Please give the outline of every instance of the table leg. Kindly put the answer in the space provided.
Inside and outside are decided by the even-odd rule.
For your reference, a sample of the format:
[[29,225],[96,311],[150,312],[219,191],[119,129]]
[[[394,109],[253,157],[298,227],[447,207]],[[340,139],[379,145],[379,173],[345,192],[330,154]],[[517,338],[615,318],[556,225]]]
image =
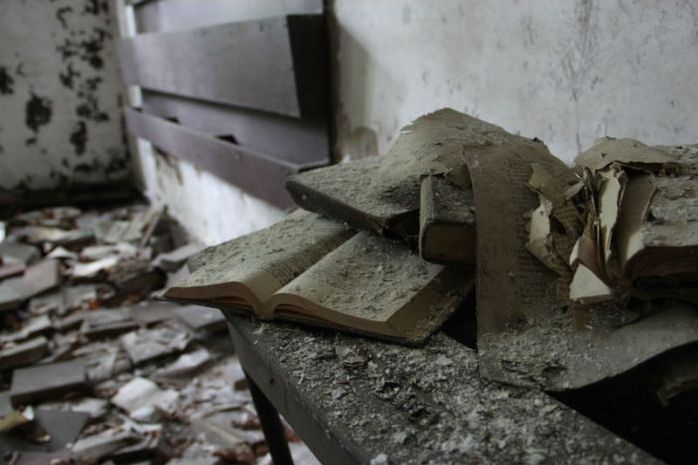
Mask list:
[[281,420],[278,412],[265,395],[259,388],[250,376],[245,373],[247,382],[266,440],[274,465],[293,465],[293,462],[285,435],[284,427]]

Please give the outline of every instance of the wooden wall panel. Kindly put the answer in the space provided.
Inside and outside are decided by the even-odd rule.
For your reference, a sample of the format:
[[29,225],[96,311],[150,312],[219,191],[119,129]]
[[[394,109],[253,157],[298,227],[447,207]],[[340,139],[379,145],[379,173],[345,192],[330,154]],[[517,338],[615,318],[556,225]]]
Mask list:
[[176,119],[180,124],[210,135],[219,136],[233,136],[237,143],[245,147],[282,159],[301,164],[313,162],[329,162],[330,156],[327,121],[323,119],[301,120],[278,115],[235,107],[210,103],[166,94],[144,91],[142,107],[144,112],[168,119]]
[[236,23],[231,23],[184,31],[159,34],[141,34],[133,38],[121,40],[118,47],[125,82],[145,88],[208,101],[256,109],[300,118],[326,115],[328,102],[326,37],[323,15],[299,15]]
[[178,31],[215,25],[224,23],[259,20],[265,18],[304,14],[321,14],[323,10],[323,0],[149,0],[139,0],[143,2],[134,9],[137,33],[147,33],[154,32],[161,33]]
[[199,168],[208,171],[227,182],[234,184],[251,194],[281,208],[286,208],[294,205],[284,186],[286,177],[293,173],[321,165],[311,163],[303,165],[277,159],[196,131],[169,121],[131,109],[126,109],[126,118],[129,131],[136,136],[149,141],[154,145],[170,154],[188,161]]

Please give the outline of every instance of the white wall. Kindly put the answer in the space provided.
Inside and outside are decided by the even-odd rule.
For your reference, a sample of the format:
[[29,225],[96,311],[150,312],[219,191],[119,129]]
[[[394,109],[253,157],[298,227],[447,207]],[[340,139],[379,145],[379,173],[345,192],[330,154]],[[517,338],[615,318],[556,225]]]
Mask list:
[[107,2],[83,0],[1,0],[0,5],[0,189],[11,190],[22,187],[37,189],[47,189],[66,184],[82,184],[127,179],[130,164],[122,130],[119,91],[121,84],[113,49],[114,27]]
[[338,150],[343,155],[358,158],[378,152],[385,153],[401,127],[422,114],[448,105],[502,126],[508,130],[544,140],[555,155],[567,161],[602,135],[633,137],[652,144],[698,142],[698,3],[694,0],[579,0],[573,1],[515,0],[479,1],[337,0],[334,10],[338,60]]
[[[698,142],[698,4],[693,0],[656,2],[652,0],[498,1],[337,0],[330,6],[336,98],[337,154],[342,158],[358,158],[386,152],[402,126],[424,113],[447,106],[478,116],[513,131],[543,139],[557,156],[568,161],[600,135],[630,136],[654,144]],[[177,160],[161,158],[145,151],[142,163],[151,199],[169,205],[172,213],[205,243],[215,243],[265,226],[279,219],[285,213]]]
[[147,187],[145,193],[153,205],[167,206],[168,212],[180,222],[191,236],[206,245],[213,245],[266,227],[278,221],[285,216],[285,212],[269,204],[246,193],[237,187],[222,181],[210,173],[198,169],[188,162],[158,151],[149,144],[141,144],[139,166]]

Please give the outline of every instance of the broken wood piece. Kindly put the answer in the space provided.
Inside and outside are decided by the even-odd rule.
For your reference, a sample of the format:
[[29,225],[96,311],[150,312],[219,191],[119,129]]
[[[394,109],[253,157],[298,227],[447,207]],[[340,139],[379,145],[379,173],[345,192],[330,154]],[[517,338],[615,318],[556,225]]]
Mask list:
[[31,364],[39,360],[44,356],[48,349],[48,342],[45,337],[41,336],[10,347],[4,347],[0,352],[0,371],[11,369]]
[[113,336],[136,329],[138,325],[131,317],[131,313],[128,308],[115,309],[91,311],[86,314],[80,330],[88,339],[93,340]]
[[420,194],[420,217],[419,252],[423,259],[437,263],[473,266],[475,262],[476,226],[476,217],[474,209],[474,201],[471,189],[464,189],[451,183],[443,177],[429,175],[422,178]]
[[33,402],[56,398],[72,392],[83,391],[86,387],[86,372],[85,361],[81,359],[77,359],[70,361],[17,369],[13,373],[10,395],[11,402],[15,406]]
[[20,330],[10,333],[0,334],[0,344],[16,343],[41,334],[47,335],[53,328],[51,321],[48,316],[43,315],[41,316],[32,318],[24,322]]
[[83,323],[85,319],[88,314],[88,311],[76,311],[64,317],[60,318],[54,319],[53,324],[54,329],[59,332],[63,333],[69,331],[79,328]]
[[23,276],[19,277],[10,278],[0,281],[0,311],[16,309],[26,300],[32,297],[57,287],[61,281],[61,275],[58,261],[51,259],[45,259],[27,268]]
[[227,330],[227,321],[224,315],[219,309],[193,305],[187,305],[185,306],[180,306],[173,311],[176,317],[184,323],[196,333],[210,334]]

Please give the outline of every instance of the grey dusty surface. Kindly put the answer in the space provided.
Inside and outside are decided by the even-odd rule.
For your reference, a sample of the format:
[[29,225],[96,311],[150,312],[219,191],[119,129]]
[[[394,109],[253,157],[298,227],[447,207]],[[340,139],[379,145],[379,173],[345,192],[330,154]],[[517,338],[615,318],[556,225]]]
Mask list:
[[476,353],[441,333],[434,335],[425,348],[414,349],[321,331],[313,331],[280,324],[251,322],[241,317],[230,316],[238,333],[274,371],[275,377],[309,401],[305,413],[323,428],[345,439],[344,447],[361,449],[365,463],[416,464],[456,464],[477,463],[500,464],[651,464],[660,462],[541,392],[487,381],[479,378]]

